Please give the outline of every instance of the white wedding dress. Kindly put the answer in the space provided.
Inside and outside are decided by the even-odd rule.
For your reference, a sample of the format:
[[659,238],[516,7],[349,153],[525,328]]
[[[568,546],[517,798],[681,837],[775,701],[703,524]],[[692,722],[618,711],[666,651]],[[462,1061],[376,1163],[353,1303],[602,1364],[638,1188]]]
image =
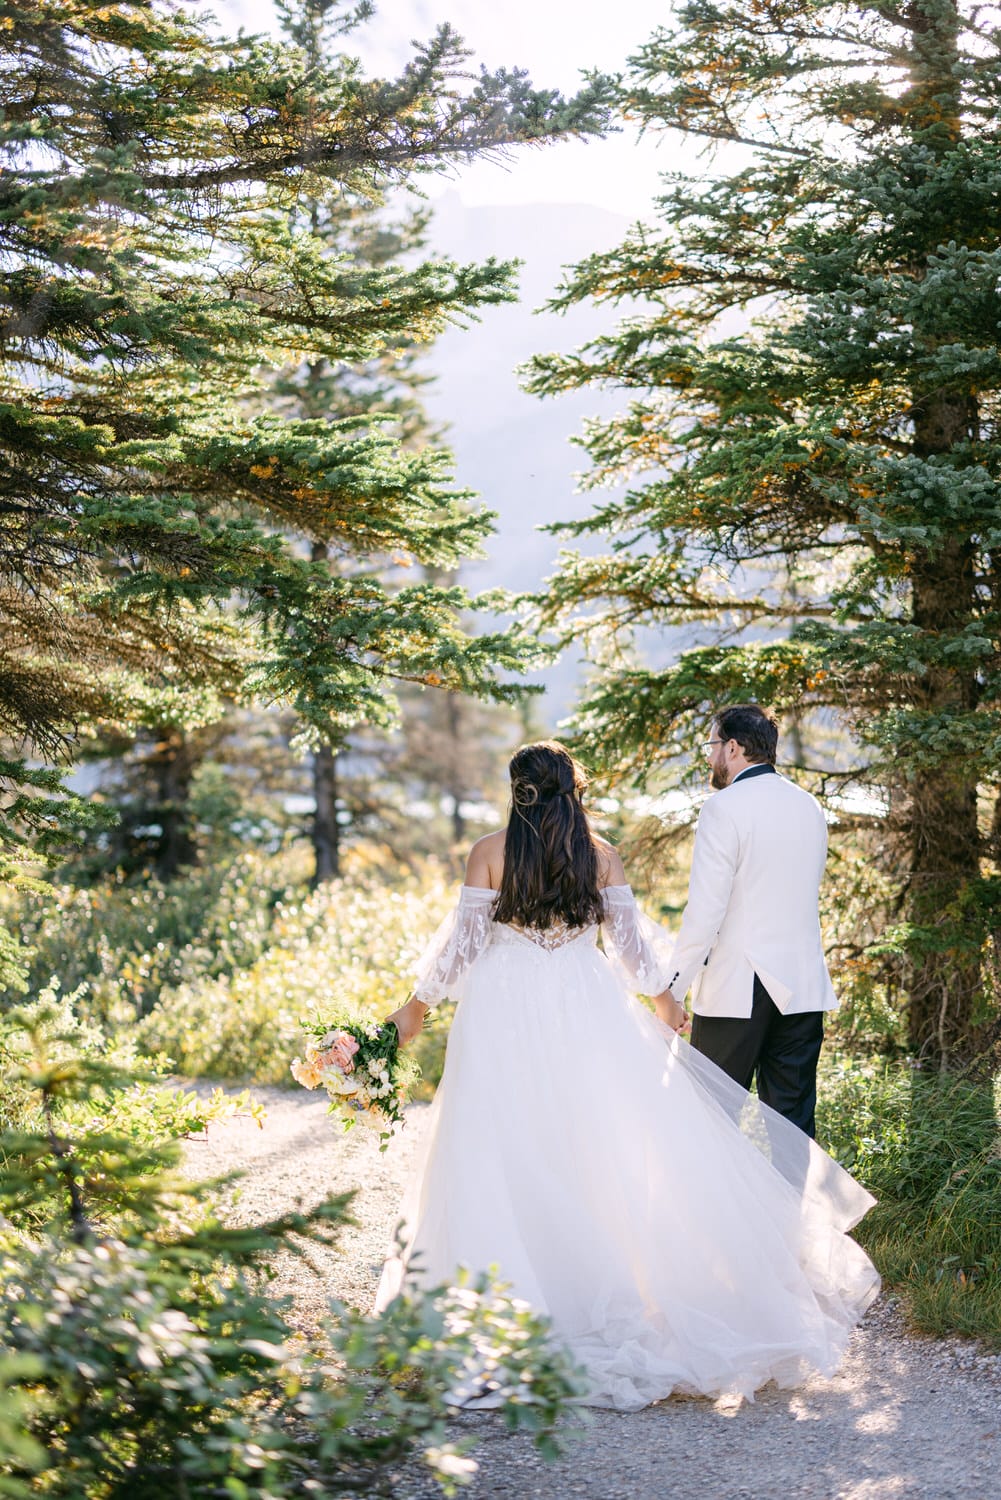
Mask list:
[[874,1265],[846,1233],[875,1200],[815,1144],[658,1022],[633,995],[660,993],[671,974],[671,939],[640,913],[627,885],[606,888],[604,924],[585,928],[531,932],[491,921],[495,891],[463,886],[457,908],[435,936],[422,961],[415,993],[425,1003],[458,998],[443,1075],[432,1109],[423,1161],[402,1208],[402,1252],[387,1260],[376,1303],[383,1308],[406,1283],[450,1283],[459,1265],[477,1274],[494,1266],[514,1294],[551,1319],[555,1334],[587,1372],[590,1404],[632,1410],[675,1393],[752,1395],[765,1381],[794,1386],[812,1371],[833,1374],[850,1332],[880,1288]]

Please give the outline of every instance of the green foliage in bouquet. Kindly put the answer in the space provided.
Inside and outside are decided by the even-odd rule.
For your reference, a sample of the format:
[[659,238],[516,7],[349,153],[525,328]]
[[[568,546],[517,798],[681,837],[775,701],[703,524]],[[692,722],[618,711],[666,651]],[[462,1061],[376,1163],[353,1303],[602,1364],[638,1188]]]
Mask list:
[[886,1282],[902,1292],[909,1315],[919,1329],[937,1335],[955,1332],[977,1335],[1001,1349],[1001,1078],[942,1075],[931,1077],[905,1065],[883,1061],[867,1067],[843,1059],[827,1067],[818,1105],[818,1131],[822,1144],[878,1197],[878,1204],[857,1227],[856,1236],[874,1258]]
[[[292,1330],[287,1302],[268,1296],[268,1261],[279,1251],[306,1255],[312,1242],[332,1243],[348,1214],[347,1194],[252,1227],[224,1229],[205,1210],[206,1185],[195,1187],[176,1176],[177,1144],[161,1138],[184,1127],[183,1109],[159,1129],[137,1132],[122,1099],[133,1086],[127,1071],[99,1057],[70,1055],[57,1017],[37,1011],[6,1015],[1,1024],[7,1072],[37,1096],[37,1127],[0,1131],[0,1380],[0,1493],[16,1498],[41,1493],[70,1500],[178,1500],[209,1494],[277,1499],[387,1493],[389,1467],[416,1450],[449,1490],[476,1467],[445,1436],[449,1396],[474,1374],[499,1390],[511,1425],[530,1431],[548,1449],[557,1417],[580,1387],[565,1357],[550,1347],[543,1322],[486,1284],[401,1299],[379,1320],[332,1303],[330,1323],[308,1340]],[[89,1127],[80,1116],[92,1102],[99,1105]]]
[[380,1130],[380,1150],[386,1150],[396,1128],[405,1124],[404,1107],[420,1077],[420,1066],[411,1054],[401,1050],[396,1024],[380,1025],[374,1022],[360,1025],[339,1018],[326,1023],[318,1018],[300,1023],[313,1040],[305,1049],[305,1058],[294,1058],[289,1069],[298,1082],[308,1088],[324,1087],[330,1098],[329,1112],[341,1120],[346,1130],[361,1120]]

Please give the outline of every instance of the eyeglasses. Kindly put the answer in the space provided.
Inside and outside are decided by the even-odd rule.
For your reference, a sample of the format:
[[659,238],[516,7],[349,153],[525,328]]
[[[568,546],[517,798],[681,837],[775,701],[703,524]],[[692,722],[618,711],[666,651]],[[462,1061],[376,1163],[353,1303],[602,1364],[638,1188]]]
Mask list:
[[712,750],[715,745],[727,743],[727,741],[720,739],[711,739],[700,746],[703,755],[708,758],[711,757]]

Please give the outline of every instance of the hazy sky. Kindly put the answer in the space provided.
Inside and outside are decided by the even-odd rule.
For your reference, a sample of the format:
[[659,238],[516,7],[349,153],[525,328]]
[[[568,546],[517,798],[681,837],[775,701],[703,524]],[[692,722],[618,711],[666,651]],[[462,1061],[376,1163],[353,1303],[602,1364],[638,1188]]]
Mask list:
[[[374,20],[348,38],[344,48],[362,57],[371,72],[397,71],[409,57],[411,40],[428,38],[439,24],[448,20],[473,49],[477,65],[527,68],[535,85],[572,91],[580,84],[580,70],[597,67],[614,72],[667,16],[665,0],[618,0],[612,5],[589,5],[578,0],[381,0]],[[479,163],[456,170],[452,178],[423,183],[431,196],[453,185],[467,204],[508,204],[538,202],[579,202],[597,205],[631,217],[646,217],[658,186],[658,172],[683,166],[697,170],[695,150],[675,132],[639,141],[632,131],[602,141],[562,143],[548,148],[521,151],[506,165]],[[208,0],[208,6],[225,26],[268,31],[274,24],[270,0]]]

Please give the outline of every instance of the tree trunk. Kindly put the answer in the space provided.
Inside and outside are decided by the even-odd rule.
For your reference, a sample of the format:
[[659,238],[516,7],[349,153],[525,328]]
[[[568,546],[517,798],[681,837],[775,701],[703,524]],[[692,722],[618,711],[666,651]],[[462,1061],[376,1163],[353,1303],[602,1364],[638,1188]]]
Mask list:
[[461,709],[458,694],[449,691],[446,700],[446,719],[450,740],[449,753],[449,794],[452,800],[452,840],[457,847],[465,842],[467,826],[462,810],[462,803],[466,794],[465,778],[462,773],[461,761],[462,751],[462,734]]
[[156,872],[165,882],[175,878],[183,868],[195,862],[197,852],[190,826],[190,790],[197,759],[190,741],[182,729],[175,726],[164,726],[155,732],[155,746],[149,761],[157,782],[156,817],[163,831],[155,865]]
[[340,875],[340,826],[337,819],[337,755],[330,746],[324,745],[315,754],[313,760],[313,786],[315,809],[311,832],[315,861],[312,883],[314,888]]
[[[330,745],[325,744],[314,754],[312,769],[314,808],[311,836],[314,853],[314,871],[311,884],[314,889],[324,883],[340,876],[340,825],[337,818],[337,754]],[[329,549],[324,541],[314,541],[311,546],[311,561],[329,563]],[[310,382],[316,378],[319,366],[310,365]],[[315,204],[312,212],[314,233],[317,225]]]
[[[980,877],[980,843],[977,819],[978,772],[969,762],[959,759],[915,772],[908,787],[910,806],[908,904],[909,920],[923,931],[912,947],[909,978],[909,1043],[916,1055],[944,1067],[975,1050],[973,1012],[982,977],[977,934],[964,927],[959,908],[961,895]],[[912,622],[932,640],[959,632],[975,615],[974,552],[968,538],[945,538],[931,554],[919,553],[913,566]],[[947,451],[969,437],[977,421],[976,404],[965,396],[940,392],[915,402],[915,451],[923,457]],[[965,666],[938,661],[911,681],[914,706],[930,715],[973,712],[979,691],[975,673]]]

